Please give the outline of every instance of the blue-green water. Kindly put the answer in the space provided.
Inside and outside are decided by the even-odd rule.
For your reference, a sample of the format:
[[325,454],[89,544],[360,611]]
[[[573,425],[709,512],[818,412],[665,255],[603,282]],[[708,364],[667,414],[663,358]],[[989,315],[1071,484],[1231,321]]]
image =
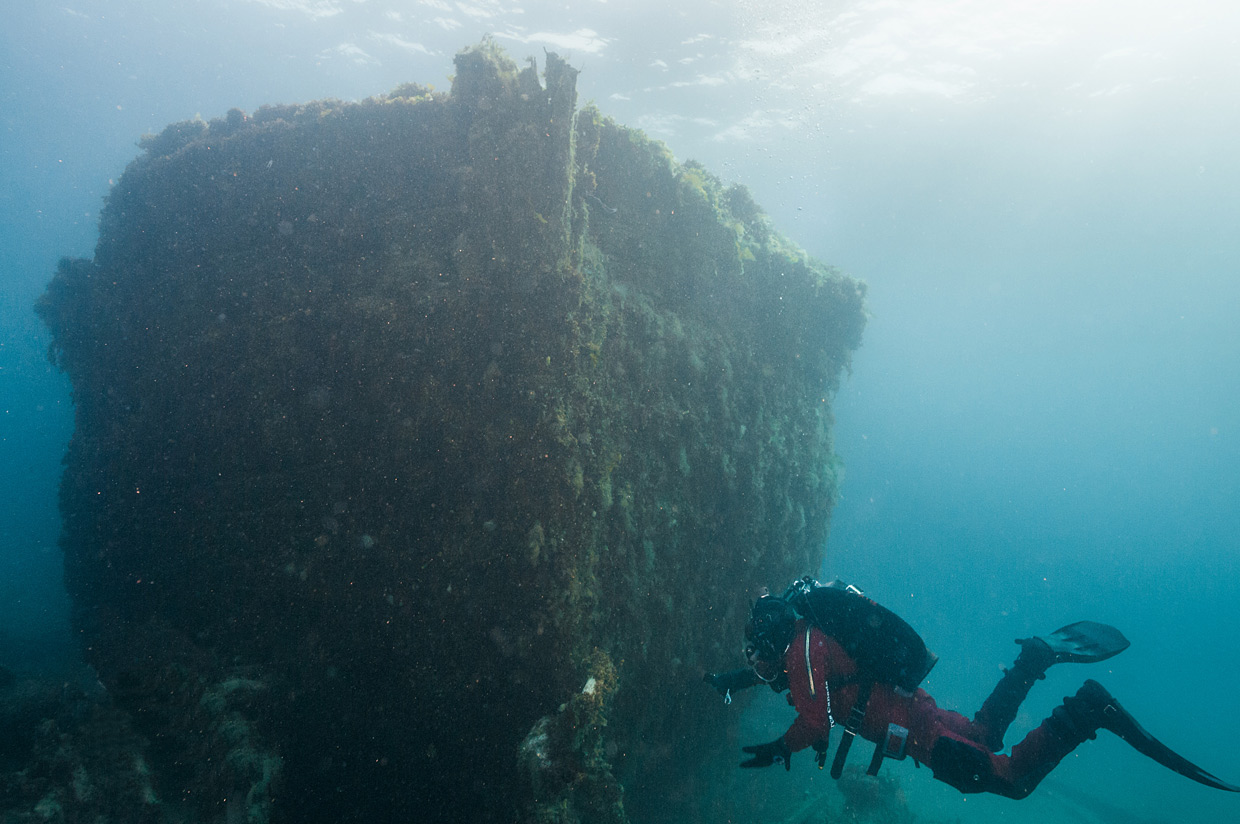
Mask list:
[[[1217,3],[705,3],[412,3],[306,0],[168,3],[113,0],[59,5],[6,3],[0,50],[0,652],[15,666],[61,666],[69,635],[58,573],[56,483],[73,416],[66,382],[46,362],[47,337],[30,310],[61,255],[90,256],[101,199],[136,151],[136,138],[174,121],[269,103],[371,96],[410,79],[446,88],[452,53],[490,33],[516,57],[555,49],[582,69],[578,90],[610,115],[666,141],[677,157],[698,159],[727,180],[746,183],[779,226],[811,253],[868,282],[872,320],[837,401],[837,448],[848,469],[822,572],[850,579],[917,625],[942,659],[927,685],[943,704],[973,711],[1016,649],[1011,639],[1085,617],[1119,624],[1134,646],[1107,666],[1053,669],[1016,724],[1027,729],[1087,674],[1102,681],[1153,730],[1216,773],[1240,780],[1240,721],[1231,707],[1240,651],[1234,629],[1240,597],[1240,381],[1240,159],[1234,153],[1240,73],[1233,41],[1240,13]],[[967,820],[1187,821],[1236,817],[1240,802],[1165,772],[1110,739],[1082,747],[1029,802],[962,797],[907,766],[894,764],[919,815]],[[789,721],[783,702],[769,697],[744,722],[759,741]],[[754,776],[781,793],[806,774]]]

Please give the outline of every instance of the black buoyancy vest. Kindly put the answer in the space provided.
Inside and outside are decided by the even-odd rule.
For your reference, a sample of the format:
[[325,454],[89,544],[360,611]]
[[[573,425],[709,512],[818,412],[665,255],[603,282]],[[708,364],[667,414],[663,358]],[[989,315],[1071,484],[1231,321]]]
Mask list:
[[846,654],[856,662],[860,672],[877,682],[890,684],[911,694],[917,688],[937,662],[937,656],[928,650],[923,640],[910,625],[890,610],[868,598],[858,589],[837,580],[825,586],[807,576],[791,585],[784,597],[799,615],[839,642]]

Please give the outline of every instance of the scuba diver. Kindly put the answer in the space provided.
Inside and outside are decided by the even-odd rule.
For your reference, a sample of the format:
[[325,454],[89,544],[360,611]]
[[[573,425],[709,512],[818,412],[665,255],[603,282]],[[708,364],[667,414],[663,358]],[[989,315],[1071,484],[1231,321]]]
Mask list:
[[867,772],[874,776],[885,759],[910,759],[930,766],[934,777],[965,793],[989,792],[1015,799],[1026,798],[1063,758],[1102,728],[1114,733],[1146,756],[1202,784],[1234,793],[1240,790],[1187,761],[1154,738],[1098,683],[1090,679],[1006,755],[1001,754],[1004,735],[1033,684],[1054,664],[1099,662],[1122,652],[1130,644],[1115,627],[1087,621],[1070,624],[1048,635],[1018,640],[1022,651],[972,719],[943,708],[919,685],[937,660],[914,630],[898,616],[839,580],[824,587],[808,576],[790,586],[781,598],[764,593],[753,605],[746,629],[748,668],[703,677],[730,702],[732,691],[765,683],[786,696],[798,714],[788,730],[773,742],[742,748],[750,756],[740,767],[790,766],[791,753],[813,746],[820,770],[826,763],[829,731],[838,722],[845,728],[830,773],[839,779],[851,744],[857,735],[877,744]]

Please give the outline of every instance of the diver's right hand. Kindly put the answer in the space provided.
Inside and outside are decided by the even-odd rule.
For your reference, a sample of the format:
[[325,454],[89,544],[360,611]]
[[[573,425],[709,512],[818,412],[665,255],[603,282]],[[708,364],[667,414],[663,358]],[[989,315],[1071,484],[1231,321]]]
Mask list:
[[751,668],[748,667],[721,673],[705,673],[702,680],[710,685],[726,698],[729,692],[755,686],[763,682]]
[[725,683],[721,674],[708,672],[703,674],[702,680],[715,689],[721,695],[725,695],[731,690]]

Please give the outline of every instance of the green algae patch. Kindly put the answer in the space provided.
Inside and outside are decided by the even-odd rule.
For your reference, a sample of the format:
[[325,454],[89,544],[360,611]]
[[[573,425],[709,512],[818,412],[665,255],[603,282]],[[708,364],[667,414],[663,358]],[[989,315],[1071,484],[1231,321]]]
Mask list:
[[[208,712],[223,766],[190,774],[203,820],[219,813],[214,799],[243,797],[248,820],[694,821],[748,814],[727,793],[733,761],[725,716],[697,682],[702,672],[733,660],[750,588],[799,576],[819,558],[838,487],[829,402],[864,328],[863,286],[807,256],[778,233],[742,186],[726,187],[703,166],[677,163],[665,146],[576,103],[575,69],[549,54],[542,74],[486,43],[460,53],[450,94],[411,84],[363,102],[324,101],[177,124],[152,137],[107,197],[94,260],[65,260],[37,308],[54,334],[53,358],[71,377],[78,418],[61,489],[67,582],[91,661],[107,685],[129,684],[128,703],[165,747],[150,758],[154,775],[181,777]],[[182,666],[191,700],[168,699],[167,671]],[[547,765],[537,758],[539,728],[550,743]]]

